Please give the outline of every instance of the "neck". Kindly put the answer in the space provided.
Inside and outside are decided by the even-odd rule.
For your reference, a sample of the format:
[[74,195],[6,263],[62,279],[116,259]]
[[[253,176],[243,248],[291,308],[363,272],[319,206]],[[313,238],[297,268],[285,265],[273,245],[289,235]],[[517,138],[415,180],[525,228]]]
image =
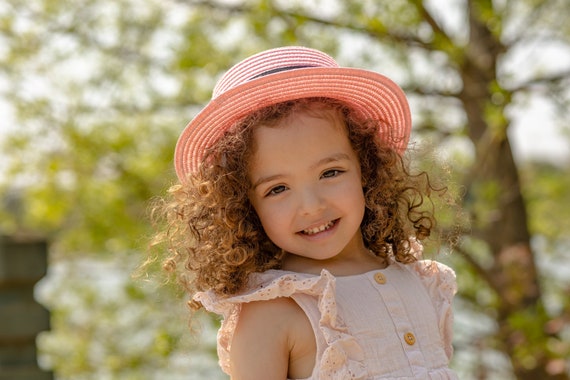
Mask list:
[[387,267],[387,262],[383,259],[374,255],[367,248],[359,253],[356,253],[347,258],[339,259],[335,257],[327,260],[317,260],[304,257],[289,253],[286,253],[282,262],[282,269],[284,270],[302,273],[306,273],[318,275],[324,268],[336,276],[344,276],[355,275],[368,272],[374,270],[383,269]]

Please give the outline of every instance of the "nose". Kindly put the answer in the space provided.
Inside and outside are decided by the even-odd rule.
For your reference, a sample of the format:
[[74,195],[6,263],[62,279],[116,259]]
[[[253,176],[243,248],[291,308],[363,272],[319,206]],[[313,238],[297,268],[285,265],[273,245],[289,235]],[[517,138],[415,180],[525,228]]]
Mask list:
[[318,213],[324,209],[325,203],[323,195],[315,187],[311,186],[307,186],[300,191],[299,196],[299,210],[301,214],[306,215],[312,215]]

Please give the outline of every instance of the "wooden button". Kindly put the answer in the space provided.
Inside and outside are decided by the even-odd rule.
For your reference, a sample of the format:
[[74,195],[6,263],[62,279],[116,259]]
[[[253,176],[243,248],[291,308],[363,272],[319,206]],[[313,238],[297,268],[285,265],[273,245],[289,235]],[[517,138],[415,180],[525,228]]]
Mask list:
[[374,276],[375,281],[379,284],[385,284],[386,282],[386,278],[384,274],[380,272],[376,272]]
[[410,345],[410,346],[415,344],[416,340],[416,339],[413,333],[409,332],[405,334],[404,335],[404,339],[407,344]]

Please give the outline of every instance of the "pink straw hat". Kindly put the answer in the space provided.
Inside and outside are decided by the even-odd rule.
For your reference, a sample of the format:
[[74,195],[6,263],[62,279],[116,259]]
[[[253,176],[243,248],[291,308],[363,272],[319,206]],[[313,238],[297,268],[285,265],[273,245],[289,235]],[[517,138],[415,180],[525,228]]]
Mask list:
[[411,118],[409,106],[404,93],[398,85],[388,78],[378,73],[361,69],[341,67],[329,56],[317,50],[301,47],[283,47],[262,52],[252,56],[235,65],[223,75],[215,86],[211,100],[184,129],[178,140],[175,150],[175,170],[181,182],[190,174],[197,171],[203,159],[205,151],[217,141],[232,125],[252,112],[270,105],[291,100],[310,97],[326,97],[339,100],[359,111],[365,118],[380,121],[379,135],[392,145],[395,150],[401,154],[406,149],[411,129]]

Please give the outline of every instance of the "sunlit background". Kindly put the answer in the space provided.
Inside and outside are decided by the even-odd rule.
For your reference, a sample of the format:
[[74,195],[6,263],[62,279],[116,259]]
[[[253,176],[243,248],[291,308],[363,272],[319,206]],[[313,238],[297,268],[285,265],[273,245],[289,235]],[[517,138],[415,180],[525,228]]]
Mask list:
[[[138,0],[3,0],[0,9],[0,235],[49,241],[48,273],[35,287],[35,300],[50,310],[51,328],[37,337],[39,369],[58,379],[226,379],[217,366],[215,347],[216,318],[203,314],[189,321],[185,295],[172,285],[164,286],[159,266],[140,279],[132,276],[146,256],[151,230],[146,212],[151,198],[162,195],[175,180],[171,158],[178,133],[209,98],[217,77],[236,61],[266,48],[297,44],[321,49],[336,57],[341,65],[374,69],[394,79],[406,90],[412,106],[414,125],[412,153],[425,158],[421,167],[448,176],[451,192],[458,197],[462,212],[441,210],[443,234],[459,233],[455,249],[435,243],[428,251],[456,269],[460,290],[454,306],[456,314],[453,367],[463,379],[570,379],[570,191],[570,16],[567,0],[357,0],[353,1],[239,0],[228,1]],[[1,353],[17,349],[0,333],[0,379],[15,363],[3,359]],[[0,316],[9,306],[3,293],[13,285],[0,278]],[[6,261],[0,260],[0,273],[9,272]]]

